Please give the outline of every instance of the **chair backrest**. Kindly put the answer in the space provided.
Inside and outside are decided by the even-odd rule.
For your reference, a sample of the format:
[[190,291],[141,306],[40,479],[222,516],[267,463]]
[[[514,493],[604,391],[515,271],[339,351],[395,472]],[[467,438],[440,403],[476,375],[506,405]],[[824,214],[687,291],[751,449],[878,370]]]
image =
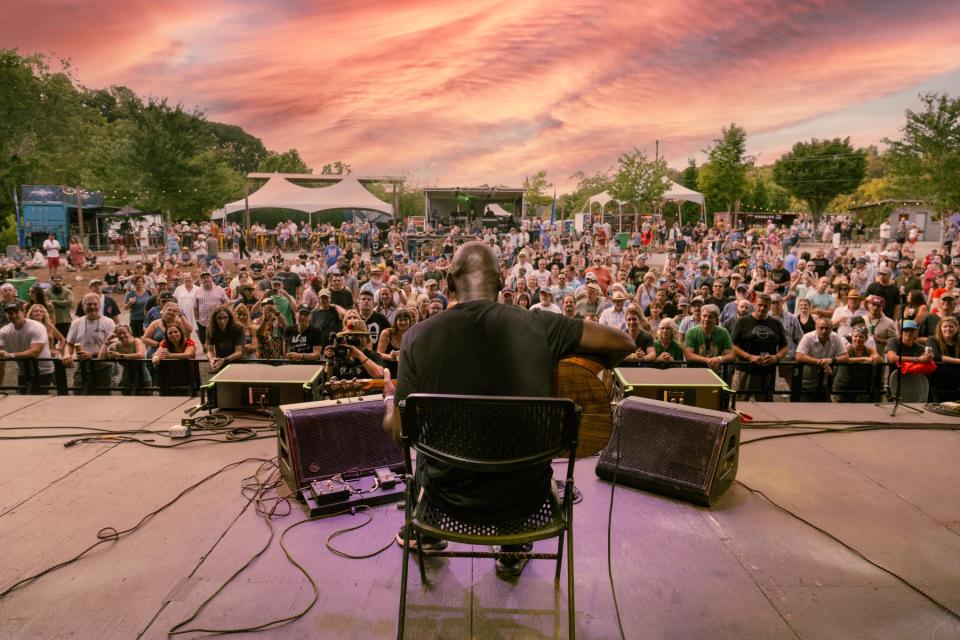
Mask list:
[[463,395],[412,394],[400,403],[403,440],[420,454],[452,466],[480,471],[503,472],[549,461],[567,451],[572,459],[576,447],[581,411],[572,400],[564,398],[474,396]]

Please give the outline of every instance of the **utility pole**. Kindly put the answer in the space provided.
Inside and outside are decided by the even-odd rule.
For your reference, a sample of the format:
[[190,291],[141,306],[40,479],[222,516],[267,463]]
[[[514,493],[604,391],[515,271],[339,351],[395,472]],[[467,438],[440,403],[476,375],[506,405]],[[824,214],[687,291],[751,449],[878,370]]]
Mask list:
[[659,161],[659,140],[655,140],[655,161]]

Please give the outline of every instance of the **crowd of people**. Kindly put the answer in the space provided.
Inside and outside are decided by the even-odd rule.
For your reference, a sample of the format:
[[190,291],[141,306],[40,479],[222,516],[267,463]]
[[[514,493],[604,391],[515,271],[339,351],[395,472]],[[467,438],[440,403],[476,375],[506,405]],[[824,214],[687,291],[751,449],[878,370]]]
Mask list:
[[[120,242],[103,277],[89,280],[89,292],[77,301],[64,278],[57,239],[45,244],[48,277],[20,301],[12,284],[0,287],[5,316],[0,331],[0,357],[21,360],[40,358],[39,386],[49,385],[50,357],[76,369],[77,387],[101,393],[112,386],[148,386],[162,377],[178,388],[195,383],[191,361],[204,354],[213,372],[234,361],[260,359],[321,363],[328,379],[383,377],[385,369],[395,375],[403,336],[418,323],[457,302],[449,290],[448,265],[458,245],[479,238],[499,259],[499,303],[596,322],[625,331],[637,347],[624,366],[707,366],[725,376],[741,396],[770,400],[780,380],[791,386],[799,367],[804,395],[814,400],[867,397],[887,380],[887,370],[897,366],[905,400],[956,399],[960,381],[957,320],[958,271],[951,243],[920,257],[905,227],[903,240],[882,226],[880,243],[865,245],[858,225],[841,219],[820,227],[831,231],[829,244],[814,242],[818,229],[804,219],[788,225],[736,229],[645,222],[620,243],[608,223],[598,222],[582,232],[532,219],[502,234],[493,229],[433,228],[427,236],[411,226],[380,227],[366,222],[311,226],[288,221],[277,226],[275,248],[258,247],[259,228],[245,234],[236,223],[185,223],[162,228],[157,252],[157,230],[143,224],[134,258]],[[67,268],[81,272],[97,264],[70,243]]]

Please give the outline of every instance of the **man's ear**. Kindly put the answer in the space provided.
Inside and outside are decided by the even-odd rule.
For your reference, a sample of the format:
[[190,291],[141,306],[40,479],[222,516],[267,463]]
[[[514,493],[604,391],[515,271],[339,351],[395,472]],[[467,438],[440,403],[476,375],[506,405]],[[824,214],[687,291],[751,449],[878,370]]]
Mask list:
[[455,293],[456,291],[455,283],[454,279],[451,274],[448,273],[446,276],[447,289],[449,293]]

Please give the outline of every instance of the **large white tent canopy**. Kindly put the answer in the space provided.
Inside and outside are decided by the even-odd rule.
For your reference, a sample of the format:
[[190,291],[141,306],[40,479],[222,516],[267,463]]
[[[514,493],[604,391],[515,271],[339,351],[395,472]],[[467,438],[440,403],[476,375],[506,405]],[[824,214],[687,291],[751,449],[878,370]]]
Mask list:
[[662,200],[671,201],[686,201],[704,205],[704,198],[703,194],[692,190],[669,179],[667,189],[661,197]]
[[379,212],[392,216],[394,206],[377,198],[354,178],[346,176],[332,186],[320,188],[310,188],[297,185],[280,176],[273,176],[259,189],[247,197],[225,205],[223,209],[214,212],[214,218],[224,218],[228,214],[247,209],[270,208],[291,209],[310,214],[321,211],[337,209],[359,209]]

